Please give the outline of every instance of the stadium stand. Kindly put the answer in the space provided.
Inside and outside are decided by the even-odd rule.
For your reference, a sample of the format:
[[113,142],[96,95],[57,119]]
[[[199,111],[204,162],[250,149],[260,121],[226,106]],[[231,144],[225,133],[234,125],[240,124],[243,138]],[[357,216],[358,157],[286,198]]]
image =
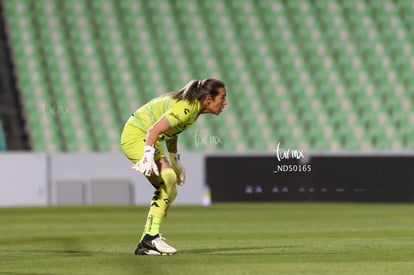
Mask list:
[[[155,0],[78,0],[66,1],[44,0],[4,0],[3,6],[20,91],[23,97],[33,148],[37,151],[117,151],[119,135],[124,121],[133,110],[153,97],[180,87],[190,79],[212,77],[223,79],[228,85],[228,109],[218,118],[204,117],[181,137],[181,151],[273,151],[279,142],[285,147],[316,151],[344,150],[357,151],[414,149],[414,79],[412,74],[414,66],[414,2],[410,0],[329,0],[323,1],[291,0],[209,0],[177,1]],[[204,137],[204,144],[196,143],[197,137]]]
[[0,121],[0,151],[5,151],[7,149],[6,144],[6,143],[3,127],[1,120]]

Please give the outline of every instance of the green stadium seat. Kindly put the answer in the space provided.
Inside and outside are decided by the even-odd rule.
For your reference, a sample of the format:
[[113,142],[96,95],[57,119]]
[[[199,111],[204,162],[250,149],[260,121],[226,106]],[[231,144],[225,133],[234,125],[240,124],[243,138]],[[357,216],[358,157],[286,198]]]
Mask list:
[[0,121],[0,151],[5,151],[7,150],[6,139],[5,137],[3,125],[1,119]]
[[[64,1],[43,0],[37,1],[16,0],[3,2],[19,87],[22,96],[33,148],[37,151],[117,151],[122,126],[129,113],[156,96],[178,88],[191,79],[214,76],[227,82],[229,106],[219,118],[206,117],[181,136],[182,148],[189,151],[267,151],[280,141],[291,147],[304,145],[311,150],[391,150],[414,149],[409,113],[413,111],[411,105],[401,108],[402,102],[410,102],[410,91],[414,85],[412,74],[414,33],[413,29],[412,2],[407,0],[387,1],[334,0],[330,1],[216,0],[209,1],[115,0],[91,1],[80,0]],[[194,147],[194,133],[197,128],[207,135],[223,137],[223,144]],[[63,107],[59,114],[53,113],[57,107]],[[391,71],[396,75],[393,79],[389,77]]]

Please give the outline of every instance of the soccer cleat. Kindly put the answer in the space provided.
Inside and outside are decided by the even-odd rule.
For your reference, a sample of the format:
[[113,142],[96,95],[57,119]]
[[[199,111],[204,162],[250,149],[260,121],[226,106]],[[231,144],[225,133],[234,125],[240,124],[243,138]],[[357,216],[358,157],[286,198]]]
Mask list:
[[156,236],[151,236],[147,234],[138,245],[135,251],[135,255],[170,255],[175,254],[177,250],[166,243],[164,238],[159,234],[155,235]]

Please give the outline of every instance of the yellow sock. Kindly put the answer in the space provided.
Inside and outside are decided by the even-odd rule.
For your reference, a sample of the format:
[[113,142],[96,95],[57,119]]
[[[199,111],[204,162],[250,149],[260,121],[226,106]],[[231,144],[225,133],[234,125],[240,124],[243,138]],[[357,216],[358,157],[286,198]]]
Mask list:
[[150,215],[147,218],[146,227],[145,225],[146,231],[149,235],[154,236],[158,234],[159,232],[160,225],[162,220],[161,218]]
[[177,178],[175,173],[172,168],[168,168],[161,171],[160,175],[163,182],[156,190],[152,199],[149,212],[147,218],[144,231],[141,240],[147,234],[153,236],[159,234],[159,229],[162,221],[164,217],[166,217],[168,209],[170,205],[174,200],[176,196],[177,192],[176,187],[176,182]]

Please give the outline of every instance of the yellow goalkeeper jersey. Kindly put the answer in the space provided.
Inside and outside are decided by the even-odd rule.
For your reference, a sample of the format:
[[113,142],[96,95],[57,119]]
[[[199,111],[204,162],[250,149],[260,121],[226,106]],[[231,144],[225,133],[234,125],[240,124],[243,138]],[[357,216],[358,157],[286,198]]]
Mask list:
[[166,140],[180,133],[193,124],[198,119],[200,108],[200,104],[197,99],[192,105],[186,100],[177,101],[169,96],[162,96],[152,100],[135,111],[129,119],[134,121],[138,127],[145,132],[163,116],[167,119],[171,127],[170,129],[160,135],[158,139]]

